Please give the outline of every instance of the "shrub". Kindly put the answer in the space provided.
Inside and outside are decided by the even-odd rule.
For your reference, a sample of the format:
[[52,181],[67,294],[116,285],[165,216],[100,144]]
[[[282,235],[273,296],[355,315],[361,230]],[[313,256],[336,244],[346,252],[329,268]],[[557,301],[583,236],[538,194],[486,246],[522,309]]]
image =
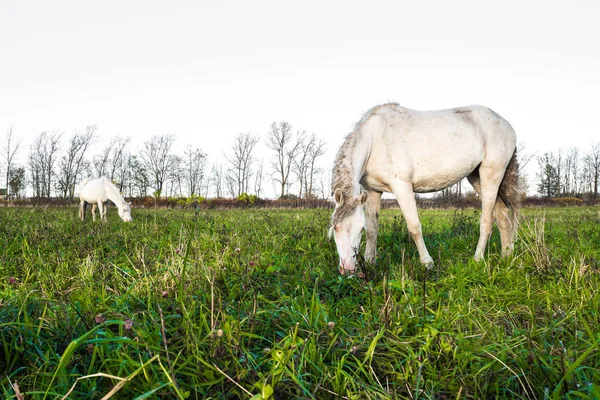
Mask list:
[[258,199],[258,196],[254,195],[250,195],[246,193],[242,193],[237,197],[237,201],[243,203],[252,205],[255,204]]
[[573,206],[582,205],[583,203],[583,199],[578,198],[574,197],[562,197],[560,198],[554,198],[553,201],[559,205],[564,206]]

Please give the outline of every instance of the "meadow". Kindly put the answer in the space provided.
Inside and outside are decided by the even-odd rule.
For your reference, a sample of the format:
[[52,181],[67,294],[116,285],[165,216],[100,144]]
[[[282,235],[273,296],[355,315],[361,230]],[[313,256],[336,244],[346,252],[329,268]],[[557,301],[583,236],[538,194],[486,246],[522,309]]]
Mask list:
[[361,265],[364,278],[339,276],[335,243],[326,239],[331,210],[133,210],[133,223],[124,224],[111,207],[107,222],[78,221],[75,207],[67,208],[0,208],[0,393],[4,399],[122,398],[257,399],[363,399],[600,398],[600,209],[596,207],[524,209],[514,256],[501,260],[497,229],[491,238],[485,262],[475,263],[472,259],[478,235],[478,210],[420,210],[426,243],[436,263],[432,272],[422,267],[399,210],[382,210],[377,266]]

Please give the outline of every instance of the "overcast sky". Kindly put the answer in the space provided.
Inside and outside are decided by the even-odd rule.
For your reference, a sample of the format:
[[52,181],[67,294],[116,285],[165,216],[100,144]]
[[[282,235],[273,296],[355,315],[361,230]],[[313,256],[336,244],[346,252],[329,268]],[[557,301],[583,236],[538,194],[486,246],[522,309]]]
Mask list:
[[322,163],[329,167],[342,140],[362,114],[373,106],[391,100],[413,109],[436,109],[472,104],[486,104],[507,119],[530,151],[542,152],[576,145],[584,152],[591,142],[600,141],[600,1],[389,1],[303,1],[299,2],[271,1],[101,1],[22,1],[4,0],[0,2],[0,139],[12,124],[16,136],[26,139],[19,160],[25,161],[30,140],[44,130],[62,130],[66,136],[95,123],[102,141],[115,135],[132,136],[134,148],[154,134],[175,134],[181,150],[187,143],[200,147],[217,161],[239,132],[265,135],[272,121],[289,121],[294,128],[326,137],[329,150]]

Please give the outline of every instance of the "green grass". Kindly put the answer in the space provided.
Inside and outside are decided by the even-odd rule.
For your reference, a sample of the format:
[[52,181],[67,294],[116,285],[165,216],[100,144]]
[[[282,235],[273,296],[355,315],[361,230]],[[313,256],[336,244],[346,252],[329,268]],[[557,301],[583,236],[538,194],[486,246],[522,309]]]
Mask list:
[[134,223],[122,223],[111,208],[108,223],[76,220],[76,209],[43,209],[0,209],[0,388],[3,398],[49,399],[66,398],[190,398],[194,399],[273,398],[425,399],[430,398],[600,398],[600,210],[596,208],[525,210],[514,257],[500,259],[497,231],[491,238],[485,263],[472,262],[478,231],[478,211],[420,211],[426,242],[436,263],[433,271],[424,271],[399,211],[382,211],[378,266],[363,266],[367,280],[338,276],[335,245],[326,239],[330,210],[257,211],[240,210],[203,212],[159,210],[133,210]]

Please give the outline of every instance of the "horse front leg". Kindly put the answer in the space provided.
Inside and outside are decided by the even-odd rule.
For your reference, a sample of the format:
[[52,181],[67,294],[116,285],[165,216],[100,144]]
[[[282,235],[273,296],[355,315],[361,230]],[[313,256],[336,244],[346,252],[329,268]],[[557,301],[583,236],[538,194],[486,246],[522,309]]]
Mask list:
[[370,263],[375,263],[377,254],[377,240],[379,224],[379,214],[381,203],[382,192],[368,191],[368,196],[365,204],[366,226],[366,239],[365,260]]
[[96,219],[96,210],[97,206],[96,204],[92,204],[92,212],[93,220],[95,223]]
[[401,181],[394,184],[391,188],[399,204],[407,225],[408,230],[416,245],[419,253],[421,263],[429,269],[433,268],[433,261],[425,245],[423,238],[420,220],[419,219],[414,192],[411,184],[405,181]]
[[82,221],[84,220],[85,212],[85,201],[81,200],[80,202],[79,213],[79,217]]

